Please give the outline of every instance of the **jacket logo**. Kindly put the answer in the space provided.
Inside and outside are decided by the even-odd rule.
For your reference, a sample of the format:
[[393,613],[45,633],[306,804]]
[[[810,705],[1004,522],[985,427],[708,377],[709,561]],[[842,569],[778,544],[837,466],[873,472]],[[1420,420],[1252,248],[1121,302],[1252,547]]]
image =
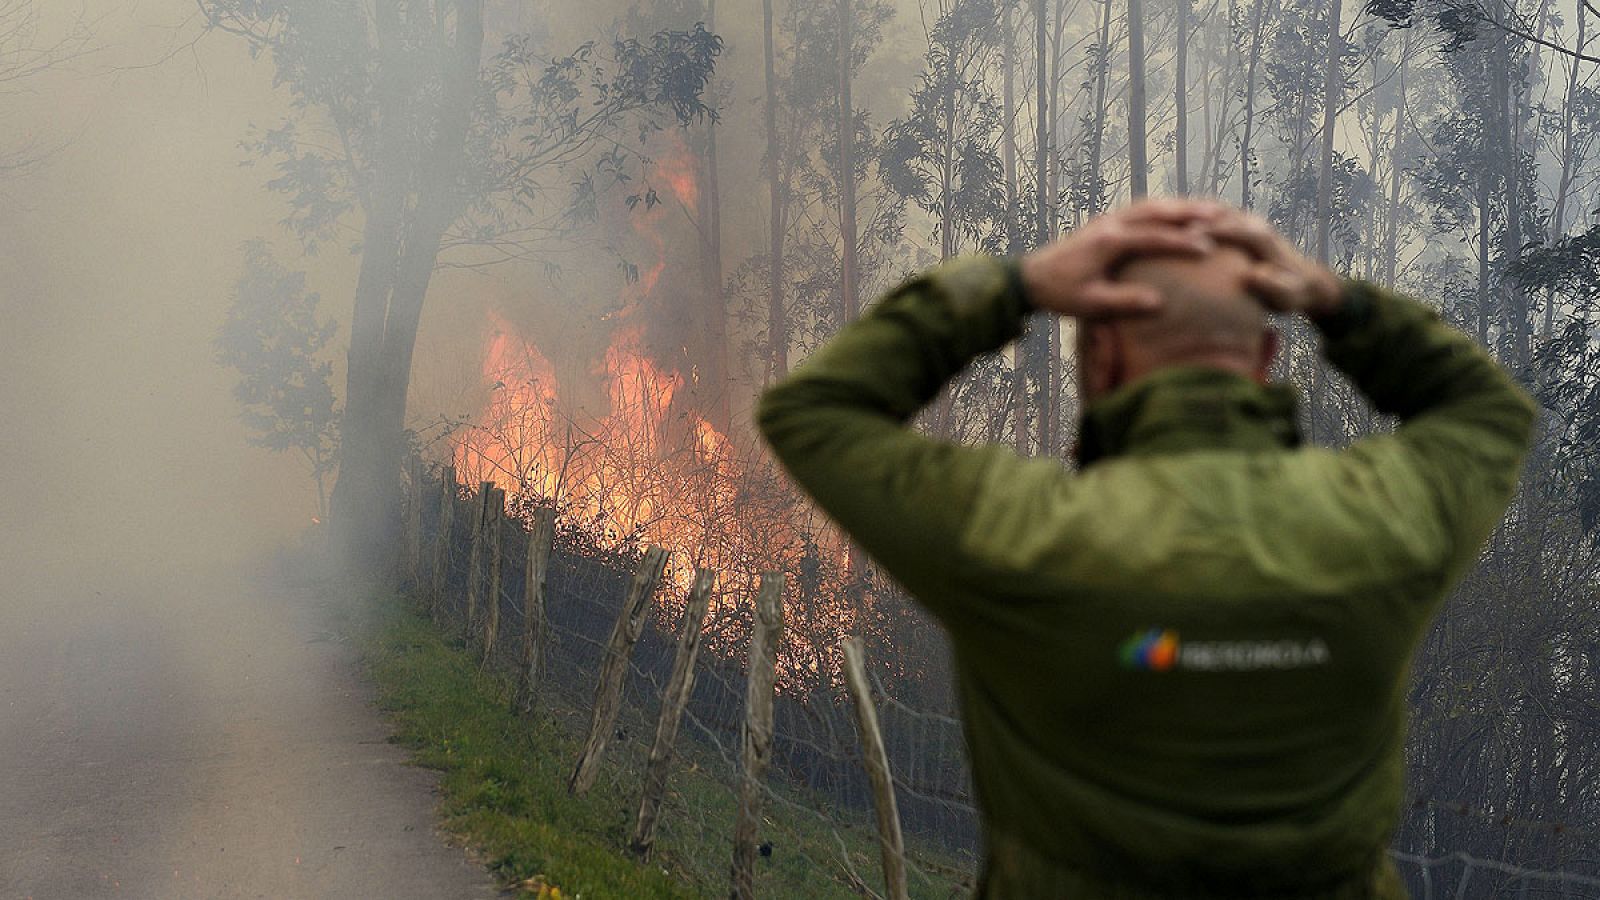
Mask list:
[[1152,628],[1132,635],[1120,645],[1118,657],[1123,669],[1164,672],[1177,668],[1194,671],[1244,671],[1300,669],[1327,665],[1332,654],[1322,638],[1227,641],[1180,641],[1178,632],[1172,629]]
[[1177,631],[1165,629],[1151,629],[1145,632],[1135,634],[1122,644],[1119,655],[1124,668],[1153,671],[1167,671],[1173,667],[1178,658],[1179,644]]

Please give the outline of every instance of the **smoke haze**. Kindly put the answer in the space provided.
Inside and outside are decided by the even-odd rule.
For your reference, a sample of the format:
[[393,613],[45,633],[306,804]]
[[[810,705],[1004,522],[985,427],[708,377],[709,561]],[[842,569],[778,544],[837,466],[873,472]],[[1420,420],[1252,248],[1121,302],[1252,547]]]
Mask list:
[[[56,149],[34,170],[0,183],[0,367],[0,451],[4,569],[163,568],[177,563],[237,557],[292,538],[316,510],[309,482],[296,460],[247,446],[228,372],[216,365],[213,342],[238,271],[242,241],[273,231],[284,210],[261,189],[262,172],[241,166],[240,140],[252,123],[269,122],[284,102],[271,88],[269,63],[251,60],[240,43],[208,39],[161,61],[168,48],[197,34],[192,5],[178,0],[130,4],[99,0],[84,9],[99,51],[33,80],[25,94],[4,98],[7,135]],[[45,7],[44,38],[69,26],[68,3]]]
[[[1600,71],[1593,65],[1595,8],[1575,0],[1454,0],[1431,4],[1192,0],[1108,1],[852,0],[850,27],[838,28],[838,4],[774,0],[774,74],[768,85],[760,0],[485,0],[479,79],[497,74],[509,34],[531,35],[526,71],[595,40],[595,78],[617,77],[610,38],[689,29],[714,10],[714,71],[685,128],[655,95],[568,145],[526,123],[555,102],[527,83],[475,106],[484,83],[445,72],[468,4],[446,4],[414,55],[378,53],[371,0],[213,3],[257,25],[290,8],[319,26],[353,10],[357,40],[296,33],[313,80],[364,65],[376,82],[420,59],[430,66],[390,118],[373,84],[352,78],[358,148],[338,161],[357,180],[385,178],[397,221],[362,300],[394,342],[367,341],[367,452],[370,507],[344,518],[382,549],[396,547],[402,427],[418,437],[423,462],[520,493],[520,512],[551,506],[606,559],[648,541],[672,549],[680,580],[699,562],[717,570],[724,623],[737,623],[766,571],[787,570],[786,650],[823,689],[841,636],[868,633],[889,665],[879,692],[956,725],[943,633],[813,510],[759,449],[748,420],[753,398],[904,276],[954,254],[1024,252],[1143,192],[1212,194],[1264,214],[1298,246],[1342,273],[1419,296],[1491,348],[1544,402],[1548,433],[1510,516],[1418,654],[1408,759],[1413,794],[1394,847],[1446,859],[1462,853],[1556,870],[1596,859],[1595,836],[1563,823],[1600,820],[1599,746],[1593,711],[1600,556],[1600,222]],[[389,796],[417,844],[389,844],[394,858],[487,882],[481,867],[433,840],[428,786],[370,767],[384,735],[349,648],[327,638],[323,596],[290,579],[257,577],[276,551],[320,541],[318,489],[303,458],[254,446],[217,343],[254,239],[305,282],[337,329],[320,353],[342,404],[369,195],[309,254],[285,219],[344,199],[345,183],[312,185],[302,206],[270,186],[284,158],[333,146],[327,105],[296,109],[270,53],[205,22],[194,0],[0,0],[0,11],[38,9],[37,47],[86,35],[81,51],[20,83],[5,80],[5,29],[0,26],[0,899],[46,884],[71,900],[107,896],[118,852],[135,896],[188,896],[161,881],[231,886],[236,845],[263,861],[238,890],[299,889],[298,825],[368,818],[364,793]],[[1013,447],[1024,456],[1068,457],[1081,407],[1071,365],[1072,325],[1036,317],[1017,345],[976,361],[916,423],[942,439]],[[1323,361],[1310,328],[1286,330],[1280,374],[1308,397],[1300,416],[1312,443],[1344,445],[1386,425]],[[948,780],[918,790],[965,807],[929,834],[960,843],[975,824],[959,734],[927,759],[908,741],[908,759]],[[543,243],[522,236],[561,218],[575,182],[600,170],[597,147],[614,146],[628,181],[596,187],[592,216]],[[514,176],[523,131],[573,151]],[[124,823],[156,819],[179,830],[105,855]],[[481,895],[405,875],[388,882],[427,897]],[[262,153],[244,145],[289,119],[304,129]],[[747,635],[734,629],[712,651],[739,666]],[[268,820],[240,813],[264,797],[293,797]],[[414,348],[405,395],[384,365]],[[359,896],[371,873],[348,870],[337,896]],[[61,860],[111,861],[57,882]],[[199,856],[213,834],[227,834],[229,857]],[[615,83],[572,87],[583,109]],[[442,111],[473,109],[449,141]],[[408,133],[388,147],[377,119]]]

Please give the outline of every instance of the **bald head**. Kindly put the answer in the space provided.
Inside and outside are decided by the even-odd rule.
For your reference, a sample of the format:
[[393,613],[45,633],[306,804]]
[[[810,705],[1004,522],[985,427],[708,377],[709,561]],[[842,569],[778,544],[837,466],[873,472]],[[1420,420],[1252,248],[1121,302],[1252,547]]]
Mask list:
[[1132,259],[1119,270],[1117,280],[1153,286],[1164,298],[1163,308],[1153,315],[1085,324],[1080,330],[1079,351],[1086,389],[1092,397],[1169,365],[1209,365],[1263,381],[1275,346],[1263,306],[1248,293],[1245,280],[1254,260],[1241,250],[1225,245],[1202,257],[1157,256]]

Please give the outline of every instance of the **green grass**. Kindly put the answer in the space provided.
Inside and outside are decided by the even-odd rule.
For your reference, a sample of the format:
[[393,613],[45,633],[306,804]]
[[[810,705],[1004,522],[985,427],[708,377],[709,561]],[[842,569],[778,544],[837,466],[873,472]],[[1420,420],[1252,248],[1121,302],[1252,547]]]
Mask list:
[[569,897],[691,898],[699,895],[680,878],[663,872],[660,866],[638,863],[616,848],[624,845],[625,799],[603,782],[588,797],[574,798],[565,793],[567,768],[576,758],[579,746],[560,722],[522,718],[512,712],[509,689],[500,678],[480,672],[468,652],[450,645],[424,618],[390,608],[378,610],[363,643],[364,655],[379,692],[380,703],[396,727],[396,740],[414,751],[416,763],[441,772],[443,827],[463,838],[504,882],[515,886],[540,876]]
[[[640,863],[625,851],[637,808],[646,740],[634,739],[610,748],[598,783],[584,798],[569,797],[564,786],[579,752],[588,713],[545,697],[532,717],[515,713],[511,687],[501,676],[479,670],[477,657],[406,606],[404,599],[378,598],[359,625],[352,624],[384,709],[396,728],[395,740],[413,751],[416,763],[441,772],[443,827],[463,840],[509,886],[541,882],[559,887],[563,898],[675,898],[726,894],[735,798],[725,776],[725,764],[684,730],[679,739],[681,760],[670,781],[652,860]],[[850,885],[857,878],[881,892],[876,843],[871,821],[831,810],[819,817],[816,799],[777,785],[766,804],[763,838],[774,844],[772,857],[757,859],[758,893],[781,898],[848,898],[862,895]],[[913,895],[951,897],[951,883],[943,878],[919,879],[913,875]],[[624,710],[633,734],[646,733],[642,711]],[[929,854],[920,858],[935,868],[954,863]]]

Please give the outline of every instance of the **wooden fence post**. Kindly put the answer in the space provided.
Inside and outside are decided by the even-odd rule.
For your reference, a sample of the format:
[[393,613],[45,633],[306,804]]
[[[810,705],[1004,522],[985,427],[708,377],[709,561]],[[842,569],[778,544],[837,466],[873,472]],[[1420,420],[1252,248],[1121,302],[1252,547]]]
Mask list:
[[662,697],[658,725],[648,760],[641,803],[630,848],[641,858],[648,858],[652,847],[658,816],[664,793],[674,745],[682,715],[693,688],[695,664],[701,643],[703,623],[715,581],[715,573],[703,568],[697,570],[687,603],[672,670]]
[[481,666],[488,667],[497,642],[500,616],[502,577],[502,545],[505,516],[505,490],[497,487],[492,492],[486,512],[485,536],[489,544],[489,571],[483,634],[484,654]]
[[733,900],[751,900],[754,896],[754,871],[762,808],[762,779],[771,755],[776,658],[783,626],[782,601],[785,579],[781,572],[763,574],[757,595],[749,655],[745,721],[743,729],[740,782],[731,874]]
[[441,472],[440,510],[433,550],[431,586],[429,601],[433,618],[437,621],[448,574],[454,510],[456,505],[457,487],[454,468],[446,465]]
[[405,561],[410,582],[414,586],[420,586],[424,573],[421,533],[421,508],[423,500],[423,465],[420,458],[411,458],[408,468],[409,478],[405,516]]
[[873,792],[886,890],[886,900],[907,900],[908,894],[902,831],[890,768],[865,669],[864,652],[860,639],[848,636],[841,641],[846,684],[852,699],[862,746],[862,754]]
[[631,581],[606,649],[599,676],[588,737],[568,784],[569,794],[582,795],[591,788],[598,775],[599,764],[612,733],[619,712],[624,681],[633,648],[641,634],[648,603],[663,573],[668,554],[663,548],[653,546],[647,549]]
[[473,521],[467,581],[467,601],[464,621],[465,633],[470,639],[482,593],[482,563],[484,535],[494,488],[493,481],[484,481],[480,485]]
[[548,507],[540,507],[534,511],[532,531],[529,535],[523,602],[522,664],[523,676],[523,709],[530,712],[533,707],[536,691],[540,688],[548,655],[550,637],[545,605],[545,590],[553,544],[554,510]]

